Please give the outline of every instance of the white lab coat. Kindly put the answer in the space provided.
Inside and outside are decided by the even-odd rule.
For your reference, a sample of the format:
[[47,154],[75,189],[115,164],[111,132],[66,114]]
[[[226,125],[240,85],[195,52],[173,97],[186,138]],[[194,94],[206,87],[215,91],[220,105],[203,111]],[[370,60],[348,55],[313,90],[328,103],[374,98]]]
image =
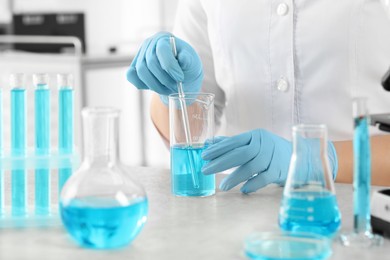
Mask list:
[[379,0],[181,0],[178,9],[174,32],[179,37],[189,42],[201,56],[205,73],[202,91],[216,93],[216,123],[221,125],[219,134],[233,135],[256,128],[264,128],[291,140],[291,129],[294,124],[305,123],[325,123],[328,127],[330,140],[346,140],[352,138],[352,96],[367,96],[369,100],[369,108],[372,113],[381,113],[390,112],[390,93],[385,92],[380,85],[381,78],[390,65],[390,23]]

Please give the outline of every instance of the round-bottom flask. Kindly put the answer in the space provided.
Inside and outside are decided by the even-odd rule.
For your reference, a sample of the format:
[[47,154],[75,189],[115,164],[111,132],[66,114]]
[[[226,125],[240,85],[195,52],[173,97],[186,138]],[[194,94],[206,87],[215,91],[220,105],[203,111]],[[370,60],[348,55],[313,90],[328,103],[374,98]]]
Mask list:
[[60,204],[61,218],[66,229],[74,240],[83,247],[103,249],[122,247],[130,243],[139,233],[147,219],[148,204],[146,194],[143,188],[131,179],[129,172],[118,162],[118,123],[119,111],[111,108],[88,108],[83,110],[84,154],[84,159],[79,169],[67,181],[61,193]]

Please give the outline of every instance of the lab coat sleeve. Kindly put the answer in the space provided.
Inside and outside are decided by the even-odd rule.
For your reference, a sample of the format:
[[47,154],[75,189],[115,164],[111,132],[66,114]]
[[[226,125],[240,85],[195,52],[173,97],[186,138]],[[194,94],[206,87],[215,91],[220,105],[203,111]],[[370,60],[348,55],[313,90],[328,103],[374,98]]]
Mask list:
[[199,54],[203,64],[204,74],[204,79],[201,91],[215,94],[215,118],[216,128],[218,129],[221,124],[221,120],[226,101],[224,92],[218,85],[215,77],[214,64],[208,35],[207,16],[203,8],[200,0],[180,0],[177,11],[174,29],[174,34],[178,37],[188,42]]

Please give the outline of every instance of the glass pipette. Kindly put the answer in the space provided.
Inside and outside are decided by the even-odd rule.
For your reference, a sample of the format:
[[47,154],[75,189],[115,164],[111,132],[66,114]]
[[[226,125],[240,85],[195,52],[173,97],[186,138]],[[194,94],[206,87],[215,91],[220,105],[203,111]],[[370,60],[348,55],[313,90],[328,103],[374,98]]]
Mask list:
[[[192,148],[192,141],[189,122],[188,117],[187,109],[186,105],[185,96],[183,89],[182,82],[178,80],[177,85],[179,97],[179,101],[182,113],[182,117],[184,130],[185,134],[186,142],[188,148]],[[190,150],[187,149],[187,153],[191,170],[192,179],[194,187],[195,188],[199,188],[199,179],[194,167],[194,161]],[[177,52],[175,38],[172,34],[172,36],[170,36],[170,42],[174,56],[177,58]]]

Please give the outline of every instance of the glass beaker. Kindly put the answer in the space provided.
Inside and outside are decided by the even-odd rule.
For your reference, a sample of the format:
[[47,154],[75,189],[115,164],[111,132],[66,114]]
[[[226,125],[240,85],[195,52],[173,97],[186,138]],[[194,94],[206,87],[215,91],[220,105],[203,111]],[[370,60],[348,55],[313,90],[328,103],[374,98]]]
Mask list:
[[[214,132],[214,95],[209,93],[201,93],[195,94],[186,92],[185,97],[180,97],[179,94],[173,94],[169,96],[170,132],[171,172],[171,186],[173,194],[179,196],[209,196],[215,194],[215,174],[205,175],[200,172],[205,162],[201,157],[201,153],[213,142]],[[187,106],[184,111],[183,106]]]
[[61,192],[60,207],[62,221],[72,238],[83,247],[104,249],[121,247],[131,242],[138,234],[146,221],[148,205],[147,199],[144,189],[131,179],[129,172],[122,166],[118,159],[118,123],[119,111],[112,108],[87,108],[82,111],[83,121],[84,155],[84,159],[79,169],[68,179]]
[[325,125],[299,125],[293,127],[293,152],[290,164],[289,171],[283,195],[279,216],[279,224],[282,230],[307,232],[316,233],[321,235],[332,236],[337,232],[340,226],[341,218],[337,203],[331,169],[328,159],[327,143],[327,130]]

